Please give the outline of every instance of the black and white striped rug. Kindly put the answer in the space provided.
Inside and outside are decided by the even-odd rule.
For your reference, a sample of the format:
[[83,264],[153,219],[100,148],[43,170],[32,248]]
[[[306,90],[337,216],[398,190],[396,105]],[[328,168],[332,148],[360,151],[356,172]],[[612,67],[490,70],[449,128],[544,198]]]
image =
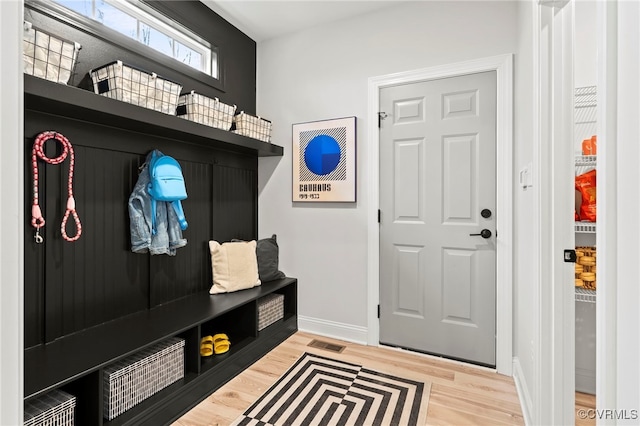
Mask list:
[[313,354],[305,353],[279,380],[235,421],[232,426],[249,425],[261,426],[280,425],[367,425],[408,425],[417,425],[425,383],[415,381],[377,372],[355,364],[338,361]]

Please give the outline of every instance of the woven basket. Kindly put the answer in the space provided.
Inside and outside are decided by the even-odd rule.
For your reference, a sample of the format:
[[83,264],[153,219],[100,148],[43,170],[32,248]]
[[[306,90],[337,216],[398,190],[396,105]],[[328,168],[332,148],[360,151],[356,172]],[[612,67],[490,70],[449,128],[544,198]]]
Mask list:
[[104,371],[103,391],[104,417],[110,420],[180,379],[184,377],[184,350],[185,340],[173,337],[130,356],[107,367]]
[[67,84],[74,71],[81,44],[63,39],[32,26],[30,22],[24,22],[23,43],[23,55],[24,73],[58,83]]
[[229,105],[222,102],[217,98],[210,98],[192,91],[191,92],[180,96],[178,100],[177,111],[177,116],[205,125],[225,130],[230,130],[236,109],[236,105]]
[[596,247],[582,246],[580,247],[576,247],[576,254],[577,256],[575,268],[575,287],[582,287],[586,289],[595,290],[596,288]]
[[233,132],[266,142],[270,142],[270,138],[272,125],[270,121],[257,116],[253,116],[242,111],[233,118],[235,129]]
[[182,89],[181,85],[161,77],[154,73],[150,73],[123,63],[122,61],[116,61],[88,72],[93,80],[94,93],[171,115],[175,115],[179,95]]
[[74,411],[76,404],[76,397],[57,389],[55,389],[47,393],[27,401],[24,405],[24,426],[70,426],[74,425]]
[[273,293],[263,297],[258,300],[258,330],[260,331],[284,317],[284,295]]

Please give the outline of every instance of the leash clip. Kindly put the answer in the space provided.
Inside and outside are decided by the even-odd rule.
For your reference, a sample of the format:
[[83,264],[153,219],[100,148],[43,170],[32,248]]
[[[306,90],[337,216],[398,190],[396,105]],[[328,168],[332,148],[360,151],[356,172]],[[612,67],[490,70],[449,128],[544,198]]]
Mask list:
[[40,227],[38,227],[37,226],[36,231],[34,238],[36,243],[38,244],[42,244],[44,240],[44,239],[39,233],[39,231]]

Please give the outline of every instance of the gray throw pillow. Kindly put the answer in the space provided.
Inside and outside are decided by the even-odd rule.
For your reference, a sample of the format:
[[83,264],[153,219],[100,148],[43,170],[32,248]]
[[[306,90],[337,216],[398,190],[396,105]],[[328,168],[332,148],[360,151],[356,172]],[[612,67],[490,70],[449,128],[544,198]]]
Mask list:
[[279,270],[279,249],[275,233],[272,237],[258,240],[256,250],[259,275],[260,279],[262,282],[275,280],[284,278],[285,274]]

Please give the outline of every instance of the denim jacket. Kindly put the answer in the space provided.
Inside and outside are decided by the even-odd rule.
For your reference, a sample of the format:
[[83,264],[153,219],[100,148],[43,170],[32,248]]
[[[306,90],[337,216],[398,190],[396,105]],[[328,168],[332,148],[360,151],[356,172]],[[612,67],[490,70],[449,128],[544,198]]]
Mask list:
[[[157,231],[155,235],[152,234],[151,207],[151,198],[147,190],[150,179],[148,167],[151,156],[150,152],[129,198],[128,206],[130,221],[130,228],[132,251],[136,253],[145,253],[149,252],[153,255],[166,254],[175,257],[176,249],[186,246],[187,240],[183,238],[177,215],[170,203],[158,201],[156,209],[156,225]],[[163,155],[158,150],[156,154]]]

